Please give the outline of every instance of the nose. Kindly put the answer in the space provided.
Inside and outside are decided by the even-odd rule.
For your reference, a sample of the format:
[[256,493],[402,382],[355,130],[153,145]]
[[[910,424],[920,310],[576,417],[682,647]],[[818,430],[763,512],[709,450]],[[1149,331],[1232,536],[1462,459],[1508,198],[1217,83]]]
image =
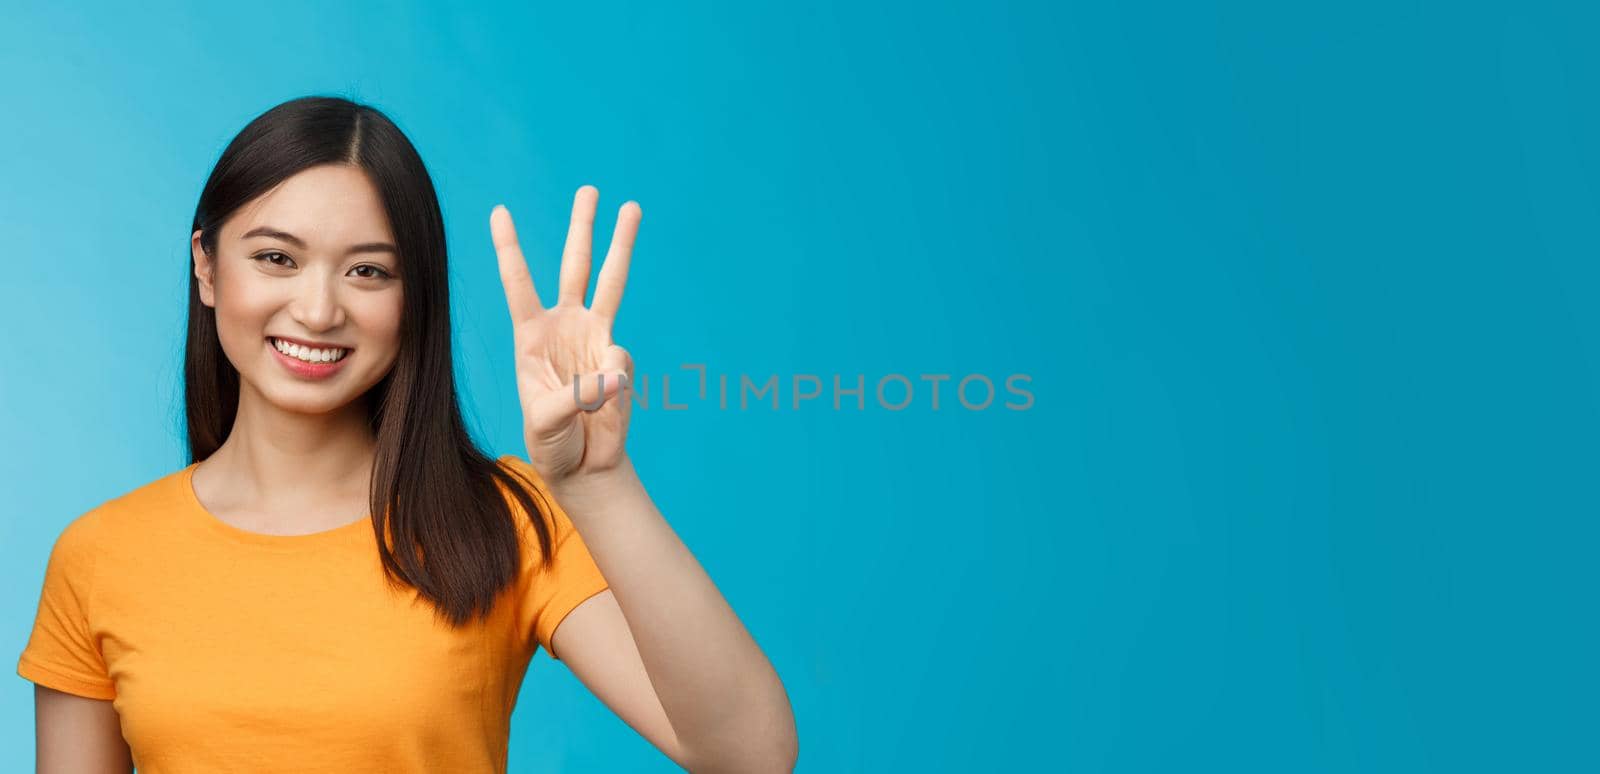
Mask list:
[[303,277],[291,307],[291,316],[309,332],[323,332],[343,325],[345,313],[340,301],[338,283],[334,278],[308,271]]

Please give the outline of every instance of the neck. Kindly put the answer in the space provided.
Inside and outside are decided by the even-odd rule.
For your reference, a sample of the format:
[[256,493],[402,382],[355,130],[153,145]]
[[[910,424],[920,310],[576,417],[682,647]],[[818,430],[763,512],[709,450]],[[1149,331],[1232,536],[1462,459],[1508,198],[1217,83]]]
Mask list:
[[300,413],[272,404],[246,384],[241,384],[238,414],[226,440],[204,463],[219,481],[225,481],[236,497],[277,507],[308,508],[342,497],[365,496],[375,456],[376,441],[368,422],[365,400],[357,400],[331,413]]

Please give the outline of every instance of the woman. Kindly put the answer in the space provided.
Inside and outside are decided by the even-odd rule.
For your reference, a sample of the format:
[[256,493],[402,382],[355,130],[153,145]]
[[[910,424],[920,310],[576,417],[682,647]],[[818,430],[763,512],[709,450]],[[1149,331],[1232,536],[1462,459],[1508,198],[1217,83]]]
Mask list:
[[39,771],[171,771],[482,772],[506,770],[509,719],[530,657],[539,646],[564,663],[609,708],[680,766],[693,771],[790,771],[798,752],[793,717],[781,681],[706,574],[654,507],[624,451],[632,362],[611,337],[641,212],[632,201],[622,206],[590,307],[584,308],[598,191],[586,185],[576,193],[555,306],[545,309],[533,285],[508,210],[496,206],[489,223],[514,328],[516,375],[529,460],[486,457],[468,436],[454,395],[445,235],[432,181],[407,137],[381,112],[340,98],[308,97],[287,102],[257,117],[227,146],[205,186],[194,217],[185,378],[191,465],[83,513],[63,530],[49,558],[37,619],[17,672],[35,683]]

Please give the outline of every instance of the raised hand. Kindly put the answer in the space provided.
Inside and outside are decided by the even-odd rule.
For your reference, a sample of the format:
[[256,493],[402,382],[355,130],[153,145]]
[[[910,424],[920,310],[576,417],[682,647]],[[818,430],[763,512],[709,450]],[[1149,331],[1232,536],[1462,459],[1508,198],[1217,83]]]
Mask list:
[[633,377],[630,354],[612,341],[612,326],[622,297],[632,251],[642,213],[636,202],[622,204],[590,307],[583,307],[591,268],[593,226],[599,193],[593,186],[584,185],[576,193],[560,271],[559,294],[555,307],[543,308],[521,250],[509,210],[497,205],[490,215],[490,228],[514,329],[516,379],[524,423],[525,440],[531,464],[550,485],[578,473],[601,472],[617,466],[625,457],[624,444],[632,400],[620,388]]

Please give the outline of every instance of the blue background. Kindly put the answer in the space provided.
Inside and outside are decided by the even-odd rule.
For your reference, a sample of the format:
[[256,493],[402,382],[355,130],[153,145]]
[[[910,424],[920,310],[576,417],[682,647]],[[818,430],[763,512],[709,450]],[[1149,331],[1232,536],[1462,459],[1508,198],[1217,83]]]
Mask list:
[[[552,289],[571,195],[584,182],[600,188],[602,244],[624,199],[640,201],[645,215],[616,337],[649,375],[704,362],[713,374],[821,375],[825,396],[794,409],[718,410],[712,401],[636,413],[630,448],[654,498],[773,660],[794,700],[805,771],[1552,771],[1596,768],[1597,320],[1600,143],[1594,15],[1566,7],[1405,3],[1047,3],[543,4],[539,7],[300,3],[8,8],[0,32],[1,322],[8,352],[0,385],[0,650],[10,671],[27,638],[49,547],[65,523],[95,505],[182,466],[179,389],[189,221],[206,173],[234,132],[271,105],[310,93],[336,93],[383,108],[413,138],[435,178],[450,233],[459,377],[475,433],[492,452],[523,454],[504,303],[486,223],[495,202],[515,212],[537,280]],[[512,772],[676,770],[542,652],[532,666],[512,728]],[[876,405],[871,381],[888,374],[1031,375],[1032,408],[967,411],[945,394],[895,413]],[[0,766],[21,771],[32,762],[32,687],[16,676],[0,694]],[[868,379],[867,409],[832,411],[830,377]]]

